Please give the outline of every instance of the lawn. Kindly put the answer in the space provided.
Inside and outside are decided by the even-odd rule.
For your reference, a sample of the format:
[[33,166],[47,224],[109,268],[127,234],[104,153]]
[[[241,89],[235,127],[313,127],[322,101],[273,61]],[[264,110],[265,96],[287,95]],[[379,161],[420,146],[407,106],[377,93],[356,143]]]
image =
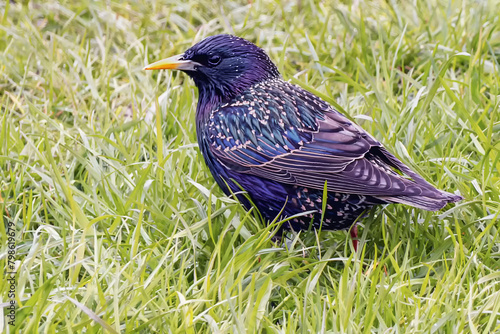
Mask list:
[[[320,333],[500,333],[500,1],[343,1],[332,4],[328,1],[134,1],[127,4],[116,1],[6,1],[0,2],[0,208],[4,222],[0,226],[0,332],[5,333]],[[354,253],[348,231],[322,232],[312,230],[288,234],[285,243],[272,243],[270,235],[280,223],[270,226],[223,194],[206,168],[197,146],[194,122],[198,91],[184,73],[142,71],[145,64],[179,53],[206,36],[229,32],[248,39],[265,49],[278,66],[284,78],[315,93],[352,118],[403,161],[439,188],[462,195],[465,199],[438,212],[429,212],[402,205],[381,206],[360,222],[360,249]],[[14,320],[10,307],[15,301]]]

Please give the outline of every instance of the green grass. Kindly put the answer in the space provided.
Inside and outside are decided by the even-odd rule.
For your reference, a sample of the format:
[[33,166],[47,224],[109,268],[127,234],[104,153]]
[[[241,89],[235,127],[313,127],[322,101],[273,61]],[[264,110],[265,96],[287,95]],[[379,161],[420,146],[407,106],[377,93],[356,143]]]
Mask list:
[[[360,1],[337,3],[306,1],[154,1],[138,0],[126,5],[114,1],[0,2],[0,208],[4,222],[0,227],[0,333],[132,333],[258,332],[273,333],[370,333],[485,333],[500,332],[500,173],[500,2],[496,1]],[[317,94],[353,118],[405,162],[439,188],[462,194],[466,199],[435,214],[398,204],[379,208],[361,223],[361,251],[353,253],[347,231],[291,234],[285,248],[271,242],[269,236],[275,227],[268,228],[218,189],[203,162],[196,144],[194,116],[198,92],[184,73],[142,71],[144,64],[181,52],[201,38],[226,31],[250,39],[269,52],[285,78]],[[8,288],[6,273],[8,254],[6,231],[9,224],[16,228],[16,326],[7,325]]]

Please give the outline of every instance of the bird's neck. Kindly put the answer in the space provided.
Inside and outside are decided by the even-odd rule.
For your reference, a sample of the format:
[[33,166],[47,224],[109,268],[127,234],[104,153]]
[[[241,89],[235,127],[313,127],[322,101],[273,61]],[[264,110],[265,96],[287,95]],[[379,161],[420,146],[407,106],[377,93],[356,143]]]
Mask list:
[[223,98],[211,91],[202,89],[199,89],[199,95],[197,107],[196,118],[197,122],[203,122],[204,125],[209,118],[212,111],[221,104],[223,103]]
[[213,110],[221,104],[223,99],[218,96],[212,92],[201,89],[199,89],[199,95],[197,107],[196,112],[196,131],[198,144],[201,151],[206,161],[211,159],[210,155],[210,151],[208,147],[208,137],[207,130],[210,116]]

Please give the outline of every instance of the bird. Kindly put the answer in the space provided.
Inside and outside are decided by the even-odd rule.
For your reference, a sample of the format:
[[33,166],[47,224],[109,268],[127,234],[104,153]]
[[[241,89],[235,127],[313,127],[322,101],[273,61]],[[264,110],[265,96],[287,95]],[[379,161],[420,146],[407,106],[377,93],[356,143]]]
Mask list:
[[[270,222],[278,218],[285,221],[275,235],[279,239],[286,230],[300,231],[309,229],[334,230],[350,229],[354,240],[357,236],[356,222],[374,206],[393,203],[400,203],[430,211],[438,211],[449,203],[460,201],[461,196],[437,189],[393,155],[376,139],[321,98],[283,79],[277,67],[264,50],[246,39],[231,35],[221,34],[205,38],[182,53],[147,65],[144,70],[181,70],[193,79],[199,93],[196,111],[196,132],[199,149],[218,186],[230,197],[233,193],[247,210],[256,207],[263,218]],[[357,251],[357,242],[352,241]]]

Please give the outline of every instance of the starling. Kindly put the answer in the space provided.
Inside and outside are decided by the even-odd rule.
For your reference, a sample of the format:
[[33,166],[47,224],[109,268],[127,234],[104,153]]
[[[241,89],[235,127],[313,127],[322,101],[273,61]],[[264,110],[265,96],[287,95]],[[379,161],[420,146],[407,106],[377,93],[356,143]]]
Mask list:
[[[284,223],[278,235],[285,229],[306,230],[311,226],[327,230],[349,229],[362,214],[376,204],[401,203],[431,211],[439,210],[448,203],[462,200],[461,196],[438,190],[385,149],[382,144],[323,100],[307,91],[283,80],[277,68],[263,50],[247,40],[230,35],[217,35],[206,38],[183,53],[146,66],[145,70],[174,69],[183,71],[193,79],[199,91],[196,119],[197,138],[200,150],[210,171],[218,184],[227,195],[237,193],[238,200],[248,209],[254,205],[266,220],[296,216]],[[248,195],[240,194],[243,188]],[[328,193],[324,197],[325,186]]]

